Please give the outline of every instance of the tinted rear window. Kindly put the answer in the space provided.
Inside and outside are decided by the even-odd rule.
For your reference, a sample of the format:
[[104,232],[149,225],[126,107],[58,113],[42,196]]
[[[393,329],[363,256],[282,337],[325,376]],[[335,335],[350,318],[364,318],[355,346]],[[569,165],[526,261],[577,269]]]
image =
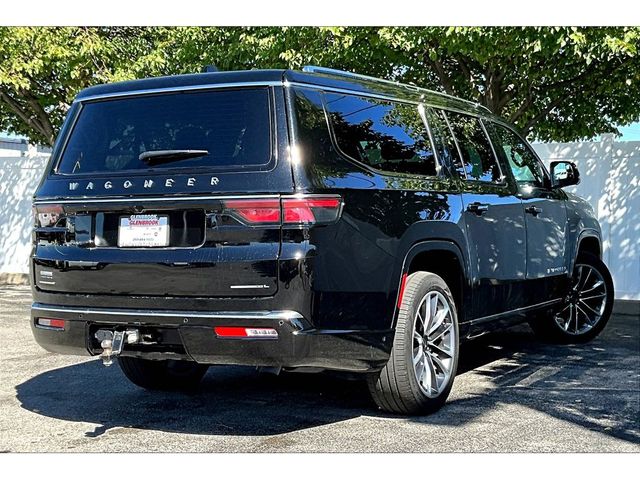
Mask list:
[[[233,90],[150,95],[87,103],[83,106],[59,164],[58,172],[66,174],[109,172],[144,169],[191,168],[254,169],[269,163],[271,156],[271,145],[269,97],[268,89]],[[144,151],[183,150],[207,150],[209,154],[200,157],[150,165],[138,159]]]
[[481,125],[480,120],[474,117],[453,112],[446,112],[449,122],[453,131],[463,158],[466,177],[469,180],[498,183],[503,181],[502,175],[488,139]]
[[377,169],[390,172],[434,176],[438,173],[434,154],[425,125],[415,105],[340,94],[326,94],[326,102],[338,146],[342,152],[353,159]]

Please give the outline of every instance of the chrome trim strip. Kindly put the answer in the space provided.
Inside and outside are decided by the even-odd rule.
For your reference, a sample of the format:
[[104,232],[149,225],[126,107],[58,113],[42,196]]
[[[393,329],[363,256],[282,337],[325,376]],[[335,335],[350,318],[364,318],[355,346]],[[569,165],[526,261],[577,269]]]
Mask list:
[[[462,108],[446,104],[446,99],[443,99],[443,103],[435,103],[426,98],[422,95],[421,101],[411,100],[404,97],[400,97],[392,95],[387,95],[358,90],[341,88],[308,83],[288,81],[284,82],[284,88],[295,87],[306,88],[323,91],[346,94],[356,96],[379,99],[385,101],[397,102],[416,105],[422,104],[429,107],[449,110],[465,114],[471,116],[484,118],[488,116],[494,118],[492,113],[480,106],[479,111],[465,110]],[[477,107],[477,105],[455,97],[452,98],[468,105]],[[434,94],[443,95],[436,92],[429,92]]]
[[284,88],[293,87],[307,88],[327,92],[340,93],[368,98],[374,98],[386,101],[399,102],[407,104],[419,105],[421,102],[395,96],[379,94],[363,91],[354,90],[307,83],[285,81]]
[[462,324],[476,325],[475,324],[483,323],[497,319],[501,317],[507,317],[524,313],[530,310],[551,306],[562,301],[562,298],[559,298],[524,307],[492,315],[470,320]]
[[77,313],[91,315],[130,316],[159,317],[203,318],[228,319],[262,319],[277,320],[300,319],[304,317],[300,313],[293,311],[279,311],[215,312],[189,311],[159,310],[110,309],[102,309],[71,307],[49,305],[38,303],[33,303],[30,309],[39,311],[69,313]]
[[193,91],[214,89],[243,87],[260,86],[283,86],[282,81],[256,81],[254,82],[236,82],[212,84],[203,84],[160,88],[141,90],[131,90],[119,92],[91,95],[86,97],[74,99],[74,103],[81,103],[94,100],[144,95],[168,93],[171,92]]
[[[161,197],[148,197],[108,198],[84,197],[80,199],[67,199],[63,198],[57,199],[35,200],[32,205],[60,204],[109,203],[121,203],[134,202],[138,204],[146,202],[161,202],[184,201],[219,200],[248,199],[254,199],[303,198],[308,195],[302,194],[266,194],[264,195],[256,194],[254,195],[235,195],[179,196],[171,197],[167,196]],[[340,196],[335,194],[308,194],[314,198],[335,198]]]
[[479,103],[460,98],[446,93],[424,88],[419,86],[381,78],[335,69],[319,66],[307,65],[302,68],[302,72],[309,73],[327,74],[355,79],[359,79],[379,83],[389,84],[398,87],[402,87],[411,90],[415,92],[432,94],[432,95],[444,97],[465,103],[469,105],[477,107],[486,111],[491,112],[488,108]]
[[57,204],[61,203],[70,204],[95,203],[121,203],[134,202],[139,204],[146,202],[161,202],[184,201],[216,200],[264,198],[278,198],[281,196],[273,193],[266,195],[239,195],[235,196],[231,195],[196,196],[156,197],[107,198],[101,198],[87,197],[80,199],[73,199],[37,200],[33,202],[33,205],[50,204]]

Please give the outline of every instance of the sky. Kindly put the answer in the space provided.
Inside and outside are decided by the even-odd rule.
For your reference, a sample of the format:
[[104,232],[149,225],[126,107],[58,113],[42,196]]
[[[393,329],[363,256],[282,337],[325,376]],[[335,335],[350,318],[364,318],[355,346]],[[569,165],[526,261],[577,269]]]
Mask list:
[[640,141],[640,122],[637,122],[625,127],[619,127],[620,132],[622,133],[622,137],[618,140],[629,141]]

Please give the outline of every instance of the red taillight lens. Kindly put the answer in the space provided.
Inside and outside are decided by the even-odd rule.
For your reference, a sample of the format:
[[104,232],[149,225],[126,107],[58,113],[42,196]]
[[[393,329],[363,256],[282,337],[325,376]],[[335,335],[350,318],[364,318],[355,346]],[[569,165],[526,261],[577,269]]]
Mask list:
[[244,223],[255,225],[283,224],[288,225],[308,225],[332,223],[338,219],[343,202],[339,196],[326,196],[302,195],[300,196],[278,199],[251,199],[225,200],[223,204],[224,208],[223,213],[236,218]]
[[304,196],[295,198],[285,198],[282,200],[283,216],[283,224],[306,224],[329,223],[336,221],[340,213],[341,201],[340,197],[323,197]]
[[230,200],[224,201],[224,213],[238,217],[239,219],[252,224],[280,224],[280,203],[279,199],[254,199],[246,200],[242,200]]
[[64,210],[62,205],[33,205],[32,210],[34,217],[34,223],[36,227],[45,227],[54,226],[64,214]]

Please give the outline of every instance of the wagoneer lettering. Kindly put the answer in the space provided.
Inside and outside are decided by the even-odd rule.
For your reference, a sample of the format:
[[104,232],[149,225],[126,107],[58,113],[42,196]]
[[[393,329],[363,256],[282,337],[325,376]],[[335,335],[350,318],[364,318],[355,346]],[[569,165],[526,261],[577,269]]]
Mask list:
[[187,389],[196,387],[210,365],[253,365],[296,371],[340,370],[362,374],[378,407],[401,414],[425,414],[443,405],[454,383],[461,341],[524,319],[541,335],[562,342],[590,341],[605,327],[612,310],[613,284],[601,257],[601,229],[587,203],[561,190],[580,181],[578,170],[569,162],[554,162],[548,172],[529,145],[512,126],[477,104],[412,86],[319,67],[306,67],[303,71],[277,70],[208,73],[145,79],[88,88],[75,99],[45,175],[34,196],[31,327],[37,342],[52,352],[98,356],[108,366],[116,360],[129,380],[147,389]]

